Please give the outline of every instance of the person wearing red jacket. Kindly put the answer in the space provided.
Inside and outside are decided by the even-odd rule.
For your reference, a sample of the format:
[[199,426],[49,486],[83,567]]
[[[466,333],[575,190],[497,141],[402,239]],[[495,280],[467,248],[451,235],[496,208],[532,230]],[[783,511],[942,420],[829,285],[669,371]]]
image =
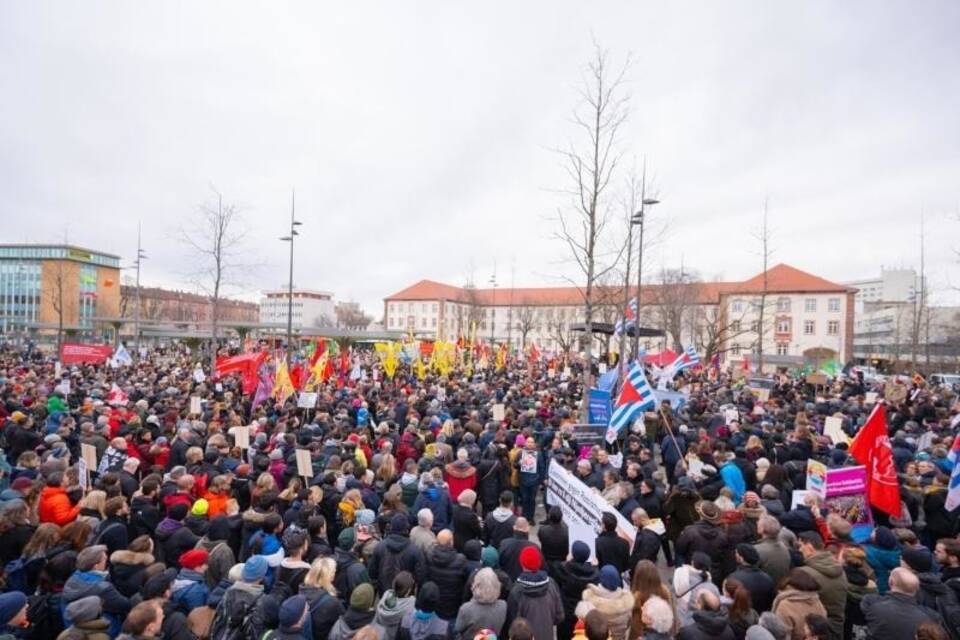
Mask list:
[[462,448],[457,451],[457,460],[444,466],[444,479],[448,486],[451,499],[456,502],[459,497],[461,492],[468,489],[474,490],[477,483],[476,469],[468,462],[469,455],[466,449]]
[[46,485],[41,492],[38,508],[39,523],[52,523],[59,526],[63,526],[75,520],[80,512],[79,504],[73,505],[65,489],[61,486],[63,482],[63,473],[55,472],[48,476]]

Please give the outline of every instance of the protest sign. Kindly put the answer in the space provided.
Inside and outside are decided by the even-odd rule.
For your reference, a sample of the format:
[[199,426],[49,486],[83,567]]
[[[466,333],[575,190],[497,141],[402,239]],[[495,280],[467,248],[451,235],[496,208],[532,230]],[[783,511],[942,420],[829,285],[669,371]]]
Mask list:
[[867,475],[865,466],[857,466],[829,470],[827,474],[826,489],[826,498],[822,510],[824,517],[829,513],[836,513],[853,525],[853,538],[859,542],[863,542],[869,535],[873,523],[867,496]]
[[190,413],[194,415],[202,415],[202,409],[201,398],[198,396],[190,396]]
[[580,539],[590,547],[592,558],[594,554],[594,542],[601,529],[601,517],[604,512],[613,513],[618,522],[617,533],[628,541],[632,549],[637,532],[636,528],[615,509],[610,506],[603,498],[555,461],[551,461],[548,470],[549,483],[546,498],[548,504],[559,506],[563,514],[563,520],[568,526],[570,544]]
[[113,354],[113,350],[110,345],[98,344],[63,343],[60,352],[60,360],[63,365],[67,366],[79,364],[102,364],[108,360]]
[[58,379],[61,377],[62,371],[62,365],[60,361],[56,361],[55,364],[55,378]]
[[91,470],[96,470],[98,465],[97,456],[97,451],[95,446],[90,444],[80,443],[81,457],[86,463],[87,467]]
[[249,436],[250,430],[250,426],[240,426],[230,429],[233,433],[236,446],[241,449],[250,449],[250,441]]
[[297,474],[300,476],[309,478],[313,477],[313,470],[310,451],[305,449],[297,449],[295,453],[297,466]]
[[89,485],[89,468],[85,459],[81,458],[81,459],[77,461],[78,475],[82,486],[85,490]]
[[537,452],[524,449],[521,453],[519,461],[519,469],[521,473],[526,473],[533,474],[537,473],[538,459]]
[[589,393],[588,416],[589,422],[593,424],[609,424],[611,413],[611,392],[600,389],[590,389]]
[[908,389],[905,385],[897,384],[888,384],[884,391],[884,396],[886,401],[892,404],[898,404],[904,401],[907,397],[908,393]]
[[752,388],[752,391],[757,398],[762,404],[768,402],[770,394],[770,390],[765,388]]
[[807,492],[811,493],[822,499],[826,498],[827,494],[827,469],[824,464],[813,460],[808,460],[807,464],[806,483],[806,488]]
[[824,435],[830,438],[834,445],[844,442],[849,442],[849,438],[846,433],[842,430],[842,418],[831,416],[826,418],[824,429]]
[[724,410],[724,414],[725,424],[729,426],[732,422],[739,421],[739,414],[738,410],[734,408],[735,409],[728,409]]
[[812,373],[807,375],[805,379],[807,383],[812,385],[819,386],[823,386],[828,384],[828,379],[826,375],[822,373]]
[[307,409],[311,409],[316,407],[318,399],[318,392],[301,392],[298,397],[298,408]]
[[687,393],[656,389],[653,393],[657,407],[660,407],[664,401],[669,401],[672,408],[678,411],[684,406],[689,398],[689,394]]
[[601,376],[607,372],[607,364],[602,362],[598,364],[598,371]]
[[554,379],[556,375],[556,370],[551,368],[547,370],[547,375],[548,379]]
[[492,417],[494,422],[502,422],[505,417],[505,407],[503,403],[498,403],[493,405],[492,410]]
[[875,404],[878,398],[878,392],[867,392],[865,395],[865,404],[870,405]]
[[810,492],[805,490],[793,490],[791,497],[791,505],[790,509],[795,510],[799,506],[804,505],[806,497]]

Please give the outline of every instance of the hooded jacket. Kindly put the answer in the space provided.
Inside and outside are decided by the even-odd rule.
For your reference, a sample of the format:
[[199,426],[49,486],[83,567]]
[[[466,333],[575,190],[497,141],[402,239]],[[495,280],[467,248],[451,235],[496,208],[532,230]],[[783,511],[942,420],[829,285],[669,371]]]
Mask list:
[[440,488],[435,484],[421,486],[420,491],[414,503],[412,513],[418,513],[421,509],[426,508],[433,512],[434,520],[432,527],[432,531],[436,533],[449,527],[451,515],[451,504],[450,497],[445,488]]
[[61,611],[64,615],[64,624],[68,623],[65,614],[67,605],[81,598],[89,596],[97,596],[101,599],[103,615],[110,621],[110,637],[115,637],[120,631],[121,625],[130,608],[130,601],[120,593],[113,584],[108,581],[106,572],[92,571],[75,571],[64,585],[61,603]]
[[392,587],[394,579],[399,572],[406,571],[411,573],[418,584],[422,584],[425,573],[425,567],[423,554],[417,546],[405,535],[394,533],[390,533],[380,542],[375,547],[368,566],[368,572],[377,589],[378,593],[385,593]]
[[512,589],[507,601],[507,615],[503,627],[508,629],[514,620],[519,617],[525,618],[533,630],[535,640],[553,640],[556,625],[560,624],[564,618],[563,602],[556,584],[542,570],[535,572],[523,572]]
[[719,526],[701,520],[686,528],[677,540],[675,545],[677,557],[688,563],[695,552],[703,552],[711,557],[711,574],[715,584],[722,584],[727,556],[729,552],[729,547],[727,535]]
[[110,569],[111,581],[120,593],[126,597],[131,597],[139,591],[143,582],[143,571],[156,560],[152,554],[134,552],[121,549],[110,555]]
[[831,637],[835,640],[840,640],[843,636],[844,621],[848,586],[845,574],[842,567],[836,559],[828,551],[820,551],[806,559],[806,564],[802,569],[811,575],[820,587],[819,597],[827,613],[831,630]]
[[872,544],[867,544],[863,546],[868,563],[874,571],[876,582],[878,592],[882,595],[888,591],[888,584],[890,572],[894,569],[900,566],[901,550],[897,547],[890,549],[885,548]]
[[382,628],[384,632],[383,640],[395,640],[404,617],[413,612],[415,605],[415,597],[411,596],[400,598],[396,597],[392,589],[384,592],[377,605],[374,622]]
[[900,593],[892,592],[884,596],[873,594],[864,597],[861,607],[867,621],[868,637],[872,640],[897,640],[914,637],[918,626],[928,620],[943,627],[943,621],[938,612],[919,604],[914,598]]
[[187,615],[194,609],[207,604],[209,590],[205,582],[203,575],[193,570],[184,568],[180,571],[171,588],[171,601],[176,603],[181,612]]
[[483,525],[483,533],[485,544],[500,549],[502,541],[513,535],[513,527],[516,520],[516,516],[510,508],[498,507],[486,515]]
[[228,542],[224,540],[214,540],[204,537],[196,544],[196,548],[206,550],[208,554],[207,570],[204,575],[207,584],[212,590],[221,580],[226,579],[230,569],[236,564],[235,556]]
[[622,587],[612,591],[597,585],[589,584],[582,594],[582,602],[576,606],[576,614],[578,618],[584,618],[592,610],[596,610],[603,615],[609,626],[609,632],[611,640],[625,640],[629,629],[634,602],[634,595]]
[[685,529],[697,521],[698,516],[694,505],[701,499],[697,491],[686,489],[675,489],[668,494],[664,502],[663,509],[663,515],[667,521],[667,538],[672,541],[676,541]]
[[465,490],[470,489],[476,489],[477,479],[476,469],[469,462],[463,463],[456,461],[445,465],[444,470],[444,479],[449,489],[450,498],[455,502],[459,499],[460,494]]
[[156,532],[156,542],[162,553],[163,561],[169,566],[179,568],[179,557],[186,551],[194,548],[200,538],[181,522],[170,518],[165,518],[158,526]]
[[453,508],[452,517],[452,521],[454,537],[454,547],[462,553],[467,541],[473,539],[480,539],[482,536],[482,527],[478,516],[473,510],[457,503]]
[[680,629],[676,640],[735,640],[735,634],[729,623],[727,615],[717,611],[708,611],[698,610],[693,613],[693,623]]
[[466,579],[466,561],[463,555],[457,552],[453,547],[437,544],[426,554],[426,569],[425,580],[434,582],[440,591],[436,606],[436,614],[441,618],[448,621],[454,620],[462,602],[462,596]]
[[559,578],[557,582],[561,593],[562,605],[564,609],[566,621],[571,623],[575,617],[575,610],[582,597],[584,590],[590,585],[595,585],[599,583],[599,570],[597,566],[591,563],[581,563],[571,559],[561,565],[558,569]]
[[311,621],[311,628],[314,640],[325,640],[336,623],[344,612],[344,608],[339,599],[326,591],[314,586],[301,584],[299,593],[307,599]]
[[817,593],[804,591],[789,588],[777,594],[771,611],[784,622],[787,628],[789,640],[803,640],[805,619],[807,615],[812,614],[826,617],[827,613]]
[[373,623],[375,614],[375,609],[362,611],[350,606],[336,622],[331,629],[328,636],[328,640],[352,640],[359,630],[369,624]]
[[66,491],[63,487],[46,486],[42,489],[39,500],[38,513],[40,523],[53,523],[59,526],[64,526],[76,519],[80,511],[80,505],[72,505]]

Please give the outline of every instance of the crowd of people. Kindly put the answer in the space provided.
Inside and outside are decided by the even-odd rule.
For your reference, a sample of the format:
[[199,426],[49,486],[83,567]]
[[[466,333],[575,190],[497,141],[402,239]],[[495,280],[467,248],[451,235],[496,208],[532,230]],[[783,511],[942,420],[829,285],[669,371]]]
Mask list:
[[[822,434],[826,417],[840,417],[846,434],[855,435],[872,409],[865,394],[879,391],[855,377],[838,379],[830,388],[814,388],[802,378],[778,376],[765,402],[725,371],[687,371],[673,383],[685,401],[639,418],[612,444],[580,443],[580,364],[524,361],[478,371],[420,375],[404,365],[388,380],[369,357],[359,379],[334,378],[319,385],[316,408],[299,409],[296,396],[255,404],[237,376],[199,375],[186,348],[153,349],[132,366],[59,366],[51,358],[6,347],[0,351],[0,563],[0,639],[37,640],[328,640],[636,640],[847,640],[960,639],[960,546],[957,511],[946,510],[952,444],[960,428],[957,393],[916,380],[903,401],[884,404],[903,506],[899,517],[874,511],[869,538],[858,539],[849,520],[811,496],[794,502],[794,490],[804,490],[808,460],[836,468],[853,465],[846,445]],[[589,541],[572,536],[564,508],[548,491],[550,464],[567,469],[608,504]],[[637,528],[635,537],[626,534],[614,510]]]

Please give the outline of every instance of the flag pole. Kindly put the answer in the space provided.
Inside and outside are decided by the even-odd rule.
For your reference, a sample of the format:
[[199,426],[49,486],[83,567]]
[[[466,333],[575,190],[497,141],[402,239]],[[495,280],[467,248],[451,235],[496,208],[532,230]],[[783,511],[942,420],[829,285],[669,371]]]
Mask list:
[[[680,453],[680,449],[675,437],[670,426],[670,422],[667,416],[664,412],[661,405],[657,408],[663,420],[669,436],[673,442],[678,454]],[[679,456],[685,471],[688,470],[687,464],[685,460],[685,456]]]

